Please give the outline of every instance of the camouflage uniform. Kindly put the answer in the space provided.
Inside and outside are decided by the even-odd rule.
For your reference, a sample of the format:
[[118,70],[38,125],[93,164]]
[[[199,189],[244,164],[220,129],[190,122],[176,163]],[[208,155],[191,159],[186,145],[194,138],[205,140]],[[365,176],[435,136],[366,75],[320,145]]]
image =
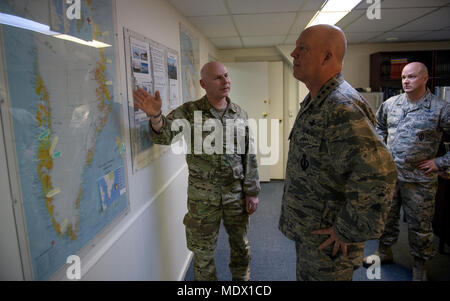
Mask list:
[[[418,163],[424,160],[431,159],[436,156],[443,132],[450,133],[450,105],[427,91],[425,95],[415,103],[410,103],[405,93],[388,99],[382,104],[377,113],[377,132],[387,144],[387,146],[393,157],[398,169],[398,182],[385,229],[379,242],[389,247],[397,241],[399,230],[400,207],[403,206],[408,227],[410,251],[413,256],[428,260],[434,255],[432,221],[434,214],[434,206],[437,187],[437,172],[426,174],[421,170],[417,168]],[[450,152],[434,161],[439,169],[443,170],[450,165]]]
[[[247,122],[247,113],[227,98],[228,106],[223,114],[215,110],[205,96],[199,100],[186,103],[175,109],[166,117],[162,116],[163,126],[157,134],[150,125],[151,137],[156,144],[171,144],[173,138],[180,138],[181,129],[177,131],[172,131],[171,126],[174,120],[179,119],[187,120],[191,127],[190,140],[194,141],[195,126],[194,122],[195,112],[202,113],[201,127],[207,119],[215,119],[221,121],[223,128],[223,154],[215,154],[208,155],[203,152],[196,154],[194,143],[190,143],[190,153],[186,155],[189,172],[188,187],[188,211],[183,222],[186,228],[187,247],[194,253],[194,280],[217,280],[214,257],[221,219],[229,236],[230,249],[231,253],[229,266],[233,279],[242,280],[249,280],[250,247],[247,238],[249,219],[245,206],[245,195],[256,196],[260,192],[256,156],[249,153],[249,145],[248,126],[236,127],[238,131],[233,131],[234,137],[232,153],[226,151],[228,146],[231,150],[230,142],[227,146],[225,130],[228,120]],[[238,150],[237,132],[244,130],[238,135],[245,135],[245,153]],[[210,132],[202,131],[202,143]]]
[[[361,264],[365,240],[379,237],[382,231],[392,197],[397,176],[395,165],[391,156],[377,136],[375,129],[375,118],[367,103],[344,79],[342,75],[338,74],[323,85],[318,94],[312,101],[308,95],[301,107],[290,135],[290,145],[279,228],[284,235],[295,241],[297,252],[297,280],[352,280],[353,271]],[[329,235],[314,235],[311,231],[333,227],[335,233],[342,242],[349,243],[347,257],[339,253],[333,258],[332,253],[333,244],[322,250],[318,250],[319,245],[328,239]]]

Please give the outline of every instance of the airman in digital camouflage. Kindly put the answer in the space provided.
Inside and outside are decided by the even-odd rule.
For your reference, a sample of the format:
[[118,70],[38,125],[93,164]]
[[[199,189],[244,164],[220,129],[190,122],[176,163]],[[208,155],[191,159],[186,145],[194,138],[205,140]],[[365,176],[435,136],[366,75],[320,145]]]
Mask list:
[[[188,145],[188,152],[186,156],[189,171],[188,188],[187,213],[184,218],[188,248],[194,253],[194,280],[217,280],[214,257],[221,219],[228,234],[231,252],[229,265],[233,280],[249,280],[250,274],[249,264],[251,259],[250,248],[247,236],[249,217],[257,208],[260,188],[256,157],[250,148],[252,143],[247,122],[247,113],[228,98],[231,83],[225,66],[218,62],[209,62],[202,68],[200,84],[207,94],[200,99],[183,104],[166,116],[161,114],[161,99],[158,91],[153,96],[141,89],[134,91],[135,105],[150,116],[150,134],[154,143],[169,145],[184,136]],[[188,125],[187,130],[179,125]],[[217,137],[216,130],[221,133]]]
[[303,102],[290,135],[290,142],[279,228],[284,235],[295,241],[297,260],[297,280],[352,280],[353,271],[360,266],[365,242],[381,235],[394,190],[397,175],[395,165],[391,156],[375,132],[375,117],[366,101],[344,79],[341,73],[343,59],[346,49],[346,39],[344,33],[337,27],[325,25],[316,25],[308,28],[302,32],[291,55],[293,59],[294,77],[303,82],[310,92]]
[[[432,221],[434,214],[435,195],[437,188],[437,170],[444,170],[450,166],[450,153],[435,159],[443,132],[450,133],[450,104],[441,100],[430,92],[427,88],[428,72],[425,64],[414,62],[405,66],[402,72],[402,83],[405,93],[390,98],[382,104],[377,113],[377,131],[381,138],[385,141],[390,152],[394,158],[398,171],[398,181],[385,228],[380,240],[379,248],[376,253],[380,258],[382,264],[394,261],[391,246],[398,240],[399,230],[400,207],[403,206],[408,228],[408,233],[410,252],[414,257],[413,280],[427,280],[425,264],[434,254]],[[364,265],[370,265],[371,258],[367,256],[364,260]]]

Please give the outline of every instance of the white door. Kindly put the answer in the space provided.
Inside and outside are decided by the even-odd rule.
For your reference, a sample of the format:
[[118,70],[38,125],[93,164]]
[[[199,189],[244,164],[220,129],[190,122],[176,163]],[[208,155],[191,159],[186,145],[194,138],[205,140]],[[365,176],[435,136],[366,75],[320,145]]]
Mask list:
[[[283,133],[282,126],[283,104],[283,71],[281,62],[242,62],[238,63],[225,63],[231,80],[231,87],[230,96],[231,100],[247,111],[249,118],[255,120],[258,125],[258,133],[254,133],[257,138],[255,147],[257,151],[260,181],[270,181],[271,178],[278,179],[283,179],[283,155],[282,140],[277,140],[271,139],[270,131],[272,119],[276,120],[276,122],[281,128],[278,132]],[[267,131],[261,131],[260,120],[267,122]],[[276,160],[269,160],[273,154],[277,156]],[[271,154],[266,154],[269,147]],[[278,135],[279,139],[282,139],[283,136]],[[272,104],[276,105],[272,109]],[[274,153],[276,148],[277,154]]]

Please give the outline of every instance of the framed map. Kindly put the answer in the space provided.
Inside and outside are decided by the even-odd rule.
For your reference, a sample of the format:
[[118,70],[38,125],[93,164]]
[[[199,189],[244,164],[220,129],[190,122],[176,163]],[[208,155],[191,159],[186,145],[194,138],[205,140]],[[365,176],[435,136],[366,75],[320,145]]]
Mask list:
[[115,3],[111,0],[92,0],[71,1],[49,0],[15,0],[11,1],[0,1],[1,45],[6,83],[1,83],[7,92],[11,127],[15,142],[15,156],[18,191],[24,221],[25,237],[27,251],[22,255],[31,266],[31,278],[37,280],[47,280],[65,265],[68,256],[84,253],[93,246],[94,239],[98,239],[100,234],[113,229],[111,225],[128,211],[125,164],[125,148],[122,137],[121,124],[122,105],[115,92],[117,85],[115,23]]
[[190,32],[181,22],[180,24],[180,38],[181,60],[181,69],[182,85],[183,103],[184,103],[198,99],[200,96],[200,87],[199,83],[200,77],[200,69],[199,44],[199,40],[193,35]]

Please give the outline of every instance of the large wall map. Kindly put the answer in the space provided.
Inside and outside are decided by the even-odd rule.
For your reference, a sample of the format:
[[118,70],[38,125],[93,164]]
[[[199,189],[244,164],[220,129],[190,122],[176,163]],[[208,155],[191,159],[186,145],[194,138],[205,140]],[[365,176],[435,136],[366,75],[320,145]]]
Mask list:
[[[16,154],[28,243],[34,280],[47,280],[65,263],[68,256],[76,254],[119,216],[126,212],[128,207],[124,165],[124,146],[121,133],[121,102],[115,99],[116,75],[113,1],[109,0],[79,1],[80,18],[68,19],[69,1],[53,0],[23,0],[5,1],[1,0],[0,11],[6,14],[22,17],[50,27],[50,32],[39,32],[2,24],[4,54],[16,149]],[[107,47],[97,48],[54,37],[59,33],[87,41],[93,40],[105,43]]]

